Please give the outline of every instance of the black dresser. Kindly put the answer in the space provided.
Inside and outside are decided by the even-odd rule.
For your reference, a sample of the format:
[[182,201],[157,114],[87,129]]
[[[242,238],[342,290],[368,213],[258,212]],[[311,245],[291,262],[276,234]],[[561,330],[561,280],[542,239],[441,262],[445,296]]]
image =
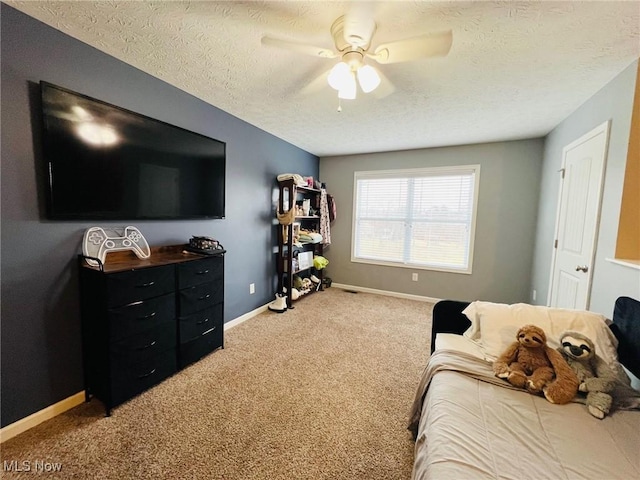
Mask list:
[[224,279],[224,251],[208,256],[186,252],[183,245],[153,248],[148,259],[139,259],[131,252],[112,252],[107,255],[105,263],[97,267],[89,266],[82,255],[79,259],[85,393],[87,402],[93,395],[105,403],[106,414],[110,415],[111,409],[156,384],[223,345]]

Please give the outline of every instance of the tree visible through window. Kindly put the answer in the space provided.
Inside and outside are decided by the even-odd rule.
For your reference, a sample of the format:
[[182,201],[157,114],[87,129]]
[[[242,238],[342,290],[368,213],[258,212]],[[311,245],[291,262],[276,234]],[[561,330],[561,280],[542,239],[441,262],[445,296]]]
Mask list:
[[352,261],[408,267],[471,273],[477,194],[480,165],[469,166],[387,171],[355,172],[354,222],[352,240]]

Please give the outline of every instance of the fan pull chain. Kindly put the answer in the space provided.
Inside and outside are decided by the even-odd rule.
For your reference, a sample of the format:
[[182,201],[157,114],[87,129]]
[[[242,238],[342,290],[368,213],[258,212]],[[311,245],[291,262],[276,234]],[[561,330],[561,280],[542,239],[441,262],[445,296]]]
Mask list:
[[338,96],[338,106],[337,111],[339,114],[342,110],[341,104],[341,100]]

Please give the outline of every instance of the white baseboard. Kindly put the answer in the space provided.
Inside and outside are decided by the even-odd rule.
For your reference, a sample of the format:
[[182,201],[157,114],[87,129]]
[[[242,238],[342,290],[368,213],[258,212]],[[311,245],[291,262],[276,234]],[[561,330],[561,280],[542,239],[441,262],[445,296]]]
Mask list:
[[81,391],[52,405],[32,414],[5,427],[0,430],[0,443],[4,442],[62,413],[83,403],[85,399],[85,392]]
[[364,287],[341,284],[333,282],[331,285],[332,288],[338,288],[343,290],[352,291],[382,295],[395,297],[431,303],[436,303],[442,299],[411,294],[382,290],[375,289]]
[[238,325],[250,319],[267,310],[268,304],[264,304],[266,305],[261,306],[228,322],[224,323],[224,329],[225,331]]
[[[69,397],[58,402],[0,429],[0,443],[4,442],[42,423],[83,403],[85,399],[85,392],[81,391]],[[236,326],[253,317],[267,310],[268,303],[251,311],[224,324],[225,331]]]

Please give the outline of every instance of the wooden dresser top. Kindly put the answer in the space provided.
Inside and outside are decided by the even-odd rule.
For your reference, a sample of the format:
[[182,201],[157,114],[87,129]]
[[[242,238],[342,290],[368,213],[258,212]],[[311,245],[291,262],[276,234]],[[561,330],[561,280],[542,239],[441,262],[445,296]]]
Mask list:
[[[224,254],[226,250],[220,250],[214,255],[209,255],[190,252],[186,250],[187,244],[179,245],[155,247],[150,248],[150,256],[146,259],[141,259],[137,257],[133,251],[119,251],[107,253],[104,265],[102,270],[106,273],[112,273],[130,270],[185,262]],[[101,271],[99,266],[94,267],[82,260],[81,265],[85,268]]]

